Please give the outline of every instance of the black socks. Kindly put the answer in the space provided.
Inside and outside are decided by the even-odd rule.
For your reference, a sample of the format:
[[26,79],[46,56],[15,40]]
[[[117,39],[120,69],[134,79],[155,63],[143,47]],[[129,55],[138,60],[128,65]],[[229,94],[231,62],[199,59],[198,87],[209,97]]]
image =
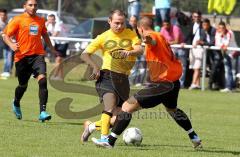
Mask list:
[[178,109],[177,110],[176,112],[169,112],[170,116],[171,115],[178,125],[182,127],[185,131],[190,131],[188,130],[192,129],[192,126],[190,121],[188,117],[182,110]]
[[15,91],[14,106],[19,107],[20,107],[20,101],[25,92],[27,88],[27,84],[25,85],[18,85],[15,90]]
[[40,108],[40,114],[42,111],[46,111],[46,105],[48,98],[48,94],[47,83],[47,79],[45,78],[41,78],[43,79],[39,80],[38,85],[39,83],[39,92]]
[[[112,129],[112,132],[117,135],[119,135],[126,129],[130,122],[132,118],[132,114],[127,112],[121,112],[117,115],[116,120]],[[111,144],[113,146],[117,138],[111,135],[109,137],[109,144]]]

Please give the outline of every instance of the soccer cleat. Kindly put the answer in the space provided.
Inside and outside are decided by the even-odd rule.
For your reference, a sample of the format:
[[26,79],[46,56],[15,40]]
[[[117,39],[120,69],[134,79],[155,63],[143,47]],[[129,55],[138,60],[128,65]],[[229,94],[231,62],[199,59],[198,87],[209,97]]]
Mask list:
[[111,149],[114,147],[110,144],[109,143],[108,138],[105,138],[97,139],[93,137],[92,140],[95,145],[101,147]]
[[14,103],[13,101],[12,108],[14,113],[17,119],[21,120],[22,119],[22,115],[21,108],[20,107],[16,107],[14,104]]
[[39,116],[39,120],[43,122],[47,120],[50,120],[51,119],[51,115],[49,115],[46,111],[42,111]]
[[85,120],[83,127],[84,125],[84,130],[81,136],[81,141],[83,142],[87,142],[89,137],[92,133],[91,131],[90,133],[89,126],[91,123],[92,125],[92,122],[88,120],[86,122]]
[[191,137],[191,140],[193,144],[193,148],[196,149],[201,149],[202,148],[201,139],[196,135],[194,135],[192,139]]

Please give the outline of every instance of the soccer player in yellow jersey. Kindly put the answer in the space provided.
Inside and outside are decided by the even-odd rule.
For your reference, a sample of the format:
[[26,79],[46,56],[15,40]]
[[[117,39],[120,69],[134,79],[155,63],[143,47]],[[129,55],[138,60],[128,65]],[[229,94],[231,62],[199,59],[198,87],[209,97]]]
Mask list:
[[[121,107],[123,102],[128,99],[130,90],[129,85],[128,76],[130,73],[130,71],[135,64],[136,56],[141,55],[143,52],[140,41],[135,32],[125,27],[126,16],[123,11],[119,10],[113,10],[110,15],[108,22],[110,26],[110,29],[103,33],[97,36],[97,38],[92,41],[81,55],[81,59],[91,66],[93,68],[93,72],[90,77],[97,80],[96,85],[96,89],[99,95],[101,101],[104,105],[104,109],[101,116],[101,120],[93,123],[88,122],[84,124],[84,130],[81,139],[82,142],[86,142],[91,134],[94,130],[101,130],[101,138],[105,138],[109,134],[110,122],[113,115],[114,110],[116,111],[117,107]],[[95,53],[98,49],[102,50],[102,57],[103,63],[101,68],[91,59],[91,55]]]

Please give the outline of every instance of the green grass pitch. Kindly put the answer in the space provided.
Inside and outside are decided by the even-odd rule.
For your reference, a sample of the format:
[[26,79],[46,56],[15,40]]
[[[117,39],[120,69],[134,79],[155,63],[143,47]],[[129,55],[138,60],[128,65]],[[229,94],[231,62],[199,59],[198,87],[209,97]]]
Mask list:
[[[90,108],[98,103],[98,98],[95,96],[90,96],[85,94],[73,93],[69,93],[58,91],[48,84],[49,92],[48,111],[53,117],[51,121],[44,123],[38,121],[39,112],[38,97],[38,87],[37,82],[33,79],[30,80],[28,89],[23,98],[21,103],[23,115],[23,120],[16,120],[11,109],[11,103],[13,98],[14,90],[17,84],[17,79],[13,77],[8,80],[0,80],[0,156],[3,157],[87,157],[95,156],[102,157],[125,157],[129,156],[144,157],[148,156],[165,157],[210,157],[214,156],[219,157],[235,157],[240,156],[240,104],[239,93],[225,93],[205,91],[206,92],[196,91],[181,90],[179,97],[179,107],[185,111],[190,117],[194,128],[201,138],[203,142],[203,150],[195,151],[192,147],[187,135],[165,112],[163,106],[159,106],[149,110],[143,110],[134,114],[134,118],[130,126],[134,126],[140,128],[143,133],[143,141],[141,147],[127,146],[123,143],[121,136],[118,140],[114,149],[108,150],[98,148],[90,141],[83,146],[80,142],[80,136],[83,129],[82,126],[84,119],[64,119],[58,116],[55,111],[55,103],[62,98],[69,97],[73,99],[70,110],[74,112],[78,112]],[[76,84],[80,84],[78,73],[72,72],[66,80]],[[93,121],[98,119],[99,116],[88,118]],[[95,132],[92,137],[99,137],[99,133]],[[88,83],[89,86],[93,86],[93,82]]]

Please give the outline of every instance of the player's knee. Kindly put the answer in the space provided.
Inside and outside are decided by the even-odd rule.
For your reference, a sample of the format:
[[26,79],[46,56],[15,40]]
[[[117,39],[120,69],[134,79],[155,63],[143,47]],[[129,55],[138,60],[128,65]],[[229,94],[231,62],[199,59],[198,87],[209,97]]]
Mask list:
[[103,95],[104,110],[110,112],[114,111],[113,110],[116,106],[116,96],[112,93],[107,93]]
[[45,78],[46,80],[46,76],[43,74],[41,74],[37,76],[37,80],[39,81]]
[[39,87],[41,89],[46,89],[47,91],[47,80],[45,76],[44,78],[43,78],[38,81]]
[[113,126],[114,124],[116,119],[116,115],[112,117],[111,116],[110,125]]

